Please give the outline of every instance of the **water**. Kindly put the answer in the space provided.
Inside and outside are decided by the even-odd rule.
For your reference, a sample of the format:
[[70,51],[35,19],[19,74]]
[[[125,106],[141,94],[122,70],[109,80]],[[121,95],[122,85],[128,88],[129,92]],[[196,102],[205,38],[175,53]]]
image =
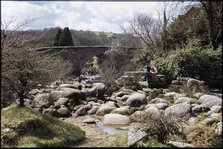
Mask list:
[[103,122],[99,121],[96,122],[96,123],[99,128],[104,132],[110,135],[113,135],[128,132],[126,130],[116,129],[118,128],[109,127],[104,125]]

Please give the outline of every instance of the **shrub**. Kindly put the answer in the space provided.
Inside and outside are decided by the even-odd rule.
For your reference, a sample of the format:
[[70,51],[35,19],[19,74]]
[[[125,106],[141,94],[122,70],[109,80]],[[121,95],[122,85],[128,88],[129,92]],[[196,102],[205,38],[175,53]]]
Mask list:
[[194,126],[189,130],[189,134],[186,137],[187,142],[192,144],[197,147],[206,147],[210,148],[215,147],[222,147],[221,136],[216,133],[215,132],[215,128],[213,127],[200,125],[198,124]]
[[203,80],[207,82],[211,85],[221,86],[222,74],[222,53],[220,48],[217,50],[212,50],[211,48],[207,48],[201,49],[199,47],[193,46],[195,47],[188,47],[184,49],[178,49],[174,51],[173,51],[168,55],[165,57],[158,57],[151,62],[156,65],[160,73],[165,74],[169,83],[172,80],[178,76],[186,76]]
[[160,114],[159,116],[157,115],[148,114],[146,119],[147,125],[145,129],[146,131],[149,135],[150,136],[157,139],[159,142],[164,143],[166,142],[169,135],[177,135],[182,136],[184,135],[183,130],[183,128],[186,123],[182,118],[178,118],[173,116],[167,116]]

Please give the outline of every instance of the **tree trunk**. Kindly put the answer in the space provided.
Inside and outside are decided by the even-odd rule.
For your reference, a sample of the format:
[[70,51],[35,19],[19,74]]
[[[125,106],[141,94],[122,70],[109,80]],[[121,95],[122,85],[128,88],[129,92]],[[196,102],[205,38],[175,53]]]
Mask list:
[[19,105],[20,107],[24,107],[24,96],[25,95],[21,94],[19,96]]

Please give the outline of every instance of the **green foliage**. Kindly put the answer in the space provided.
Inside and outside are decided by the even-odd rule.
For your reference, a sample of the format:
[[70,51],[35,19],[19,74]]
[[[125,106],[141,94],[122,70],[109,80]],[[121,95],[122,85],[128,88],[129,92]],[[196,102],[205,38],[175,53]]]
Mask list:
[[170,146],[159,141],[155,138],[149,137],[145,138],[144,139],[139,141],[139,142],[136,143],[135,147],[170,147]]
[[62,33],[62,30],[59,28],[54,41],[54,46],[59,46],[59,40]]
[[213,50],[209,48],[204,48],[202,49],[196,46],[190,47],[183,49],[178,49],[174,51],[173,51],[168,55],[165,57],[158,57],[151,62],[156,66],[160,74],[165,74],[169,82],[174,79],[178,76],[185,76],[195,78],[206,81],[210,84],[212,80],[218,80],[219,86],[221,86],[222,74],[222,53],[220,48],[217,50]]
[[11,130],[7,132],[1,132],[1,146],[4,147],[61,147],[65,147],[72,146],[79,141],[85,138],[85,132],[77,126],[58,120],[57,119],[47,115],[43,115],[38,112],[26,107],[21,108],[14,105],[3,109],[1,115],[1,128],[3,129],[7,128],[11,128]]
[[73,46],[74,45],[72,37],[70,31],[68,27],[65,27],[62,32],[59,40],[59,45],[62,46]]

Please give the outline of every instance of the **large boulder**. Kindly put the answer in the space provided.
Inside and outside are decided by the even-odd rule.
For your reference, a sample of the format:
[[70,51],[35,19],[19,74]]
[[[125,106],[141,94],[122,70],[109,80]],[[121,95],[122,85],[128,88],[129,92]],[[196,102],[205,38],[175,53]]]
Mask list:
[[211,111],[215,112],[213,113],[218,113],[222,110],[222,106],[212,106],[211,109]]
[[180,116],[182,117],[190,115],[191,111],[191,105],[186,103],[181,103],[179,104],[175,104],[165,109],[165,115],[172,116],[172,115],[176,116]]
[[110,101],[106,102],[106,103],[101,105],[98,110],[96,114],[97,115],[102,116],[111,112],[112,110],[117,108],[117,104],[116,103],[112,101]]
[[100,98],[102,98],[104,94],[105,90],[105,84],[101,83],[93,83],[91,88],[84,88],[82,91],[86,96],[90,96]]
[[131,123],[130,119],[129,117],[125,115],[117,114],[113,113],[115,114],[108,114],[104,115],[103,122],[105,125],[127,125]]
[[51,106],[49,105],[53,105],[54,101],[49,93],[39,93],[41,94],[36,94],[38,95],[34,98],[33,102],[33,106],[37,108],[47,108]]
[[52,97],[56,100],[60,99],[61,98],[78,99],[76,100],[83,98],[82,92],[80,90],[71,88],[67,88],[63,87],[64,88],[61,88],[58,90],[53,91],[50,93]]
[[54,104],[56,107],[60,107],[62,105],[68,106],[67,105],[69,101],[69,99],[67,98],[61,98],[56,102],[54,102]]
[[67,117],[71,116],[71,114],[69,110],[68,111],[68,107],[67,109],[63,104],[57,111],[59,115],[59,116],[63,117]]
[[146,95],[145,94],[134,92],[136,93],[131,94],[130,97],[126,100],[126,104],[129,106],[134,107],[138,107],[145,103],[146,101]]
[[221,106],[222,104],[222,99],[216,96],[210,95],[204,95],[200,97],[199,100],[201,103],[203,105],[211,108],[213,106]]

